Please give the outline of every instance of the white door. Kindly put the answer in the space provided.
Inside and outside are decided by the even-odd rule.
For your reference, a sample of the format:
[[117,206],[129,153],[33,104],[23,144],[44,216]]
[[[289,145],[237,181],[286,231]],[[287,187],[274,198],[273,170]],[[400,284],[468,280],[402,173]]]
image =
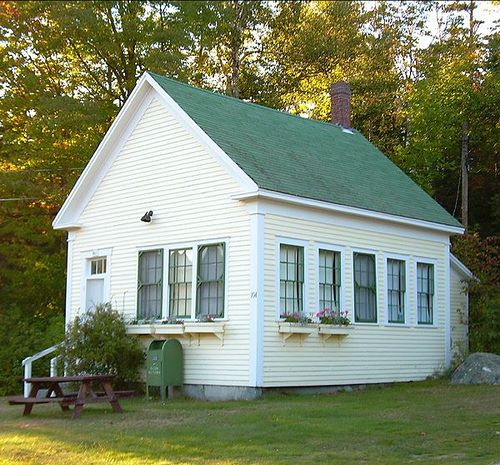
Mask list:
[[88,278],[86,286],[86,301],[85,310],[87,311],[93,309],[97,305],[104,303],[104,278],[94,279]]
[[98,305],[106,302],[109,298],[105,292],[105,282],[107,278],[107,257],[95,257],[87,260],[87,274],[85,286],[85,311],[93,310]]

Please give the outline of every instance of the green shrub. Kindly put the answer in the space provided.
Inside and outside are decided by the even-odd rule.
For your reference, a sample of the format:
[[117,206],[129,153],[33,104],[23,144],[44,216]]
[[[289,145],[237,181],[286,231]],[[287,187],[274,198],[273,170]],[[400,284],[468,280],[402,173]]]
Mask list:
[[128,385],[138,382],[139,376],[139,370],[144,360],[144,352],[140,345],[138,338],[127,334],[123,317],[108,304],[97,305],[95,310],[75,318],[67,329],[65,339],[59,350],[59,354],[66,368],[68,374],[100,374],[111,373],[116,375],[115,385],[119,386]]

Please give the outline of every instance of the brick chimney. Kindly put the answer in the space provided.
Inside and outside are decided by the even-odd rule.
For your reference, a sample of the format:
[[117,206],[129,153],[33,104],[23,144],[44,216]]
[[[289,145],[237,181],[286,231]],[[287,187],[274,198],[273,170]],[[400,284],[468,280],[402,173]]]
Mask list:
[[333,84],[330,91],[331,101],[331,122],[334,124],[338,124],[345,128],[350,128],[351,107],[350,104],[351,94],[350,85],[346,82],[341,81]]

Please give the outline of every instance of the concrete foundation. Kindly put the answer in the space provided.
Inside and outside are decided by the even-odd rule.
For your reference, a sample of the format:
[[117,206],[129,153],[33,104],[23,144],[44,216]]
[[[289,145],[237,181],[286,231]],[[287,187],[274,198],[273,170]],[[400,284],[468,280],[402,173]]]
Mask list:
[[340,385],[322,386],[284,387],[263,388],[255,387],[225,386],[213,385],[184,385],[183,390],[183,394],[188,397],[201,400],[214,401],[243,400],[253,400],[258,398],[267,393],[300,394],[333,394],[341,392],[349,392],[358,391],[366,389],[374,389],[386,387],[394,383],[376,383],[374,384]]
[[229,386],[209,385],[190,385],[188,384],[183,386],[183,393],[188,397],[201,400],[216,401],[239,400],[253,400],[259,398],[262,394],[262,389],[254,387]]

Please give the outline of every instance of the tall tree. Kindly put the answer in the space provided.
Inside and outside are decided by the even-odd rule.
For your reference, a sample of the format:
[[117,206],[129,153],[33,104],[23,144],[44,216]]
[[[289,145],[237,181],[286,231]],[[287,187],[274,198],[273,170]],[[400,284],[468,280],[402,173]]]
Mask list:
[[231,1],[203,1],[181,2],[177,4],[183,23],[189,28],[191,41],[187,50],[189,66],[190,81],[197,85],[216,89],[234,97],[254,100],[254,94],[260,91],[252,84],[262,76],[258,65],[261,51],[261,38],[267,29],[271,19],[272,11],[269,2],[233,0]]
[[353,93],[353,125],[390,156],[397,159],[407,139],[405,112],[407,90],[418,72],[416,53],[418,46],[417,37],[426,32],[426,16],[430,8],[429,4],[421,2],[378,2],[371,8],[359,1],[339,2],[280,2],[272,30],[266,40],[266,50],[270,64],[268,72],[281,98],[281,108],[327,121],[330,113],[329,86],[336,80],[350,81]]
[[[138,2],[1,2],[0,7],[0,108],[0,302],[1,341],[12,341],[6,350],[0,349],[0,372],[9,374],[20,359],[54,342],[55,330],[51,332],[48,325],[55,325],[61,333],[64,302],[65,239],[63,234],[52,230],[51,223],[59,207],[108,126],[133,87],[139,74],[149,65],[169,75],[176,75],[183,69],[182,40],[185,32],[178,24],[175,7],[169,14],[168,21],[160,21],[156,5],[148,6]],[[24,334],[24,340],[12,338],[10,332],[14,326]],[[164,60],[160,62],[156,49],[163,47]],[[0,380],[0,392],[11,382]],[[32,328],[52,335],[46,338]]]
[[[406,166],[413,176],[432,193],[452,212],[459,216],[460,201],[462,151],[466,152],[467,157],[465,169],[469,170],[469,185],[470,195],[469,222],[473,228],[480,227],[482,234],[493,234],[495,230],[491,221],[495,196],[499,194],[498,169],[498,106],[498,66],[495,62],[495,35],[485,39],[478,32],[479,23],[469,11],[478,7],[475,2],[456,2],[435,7],[444,10],[447,19],[437,40],[420,53],[420,75],[408,100],[408,128],[411,138],[403,153]],[[464,136],[468,138],[467,146],[463,149]]]

